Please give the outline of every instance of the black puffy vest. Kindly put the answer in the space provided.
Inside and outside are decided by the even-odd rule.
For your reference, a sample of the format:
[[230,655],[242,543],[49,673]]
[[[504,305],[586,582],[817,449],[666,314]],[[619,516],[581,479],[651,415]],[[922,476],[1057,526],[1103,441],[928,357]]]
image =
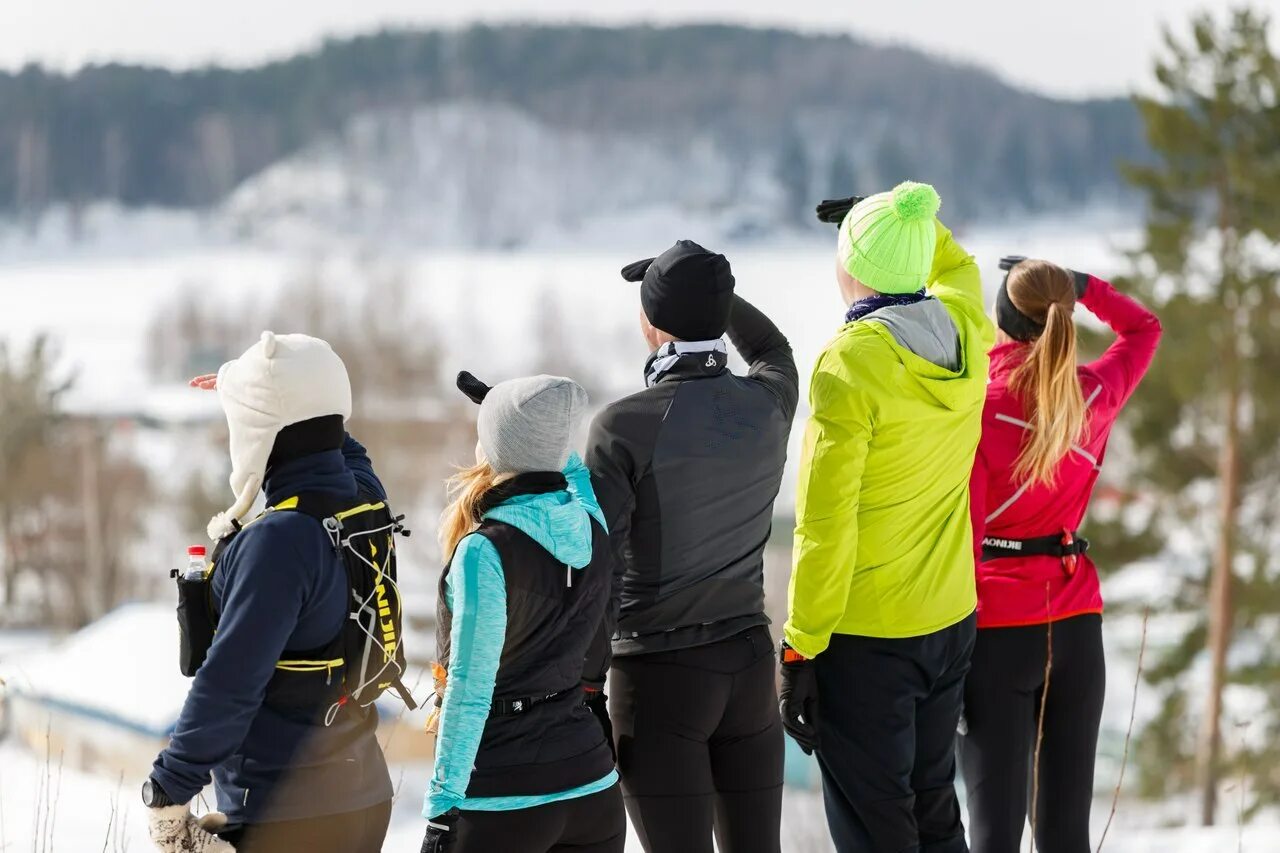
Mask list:
[[[507,630],[495,682],[494,701],[536,699],[517,714],[492,708],[485,726],[466,795],[472,797],[531,795],[554,793],[597,781],[614,769],[612,754],[600,724],[583,703],[582,681],[585,656],[604,619],[610,591],[612,560],[607,532],[592,518],[592,559],[587,567],[571,570],[520,529],[499,521],[484,520],[476,532],[494,544],[502,562],[507,596]],[[505,484],[484,509],[515,496],[565,490],[563,475],[541,473],[517,477]],[[452,616],[446,605],[445,584],[451,566],[446,566],[439,583],[437,634],[439,663],[449,669]]]

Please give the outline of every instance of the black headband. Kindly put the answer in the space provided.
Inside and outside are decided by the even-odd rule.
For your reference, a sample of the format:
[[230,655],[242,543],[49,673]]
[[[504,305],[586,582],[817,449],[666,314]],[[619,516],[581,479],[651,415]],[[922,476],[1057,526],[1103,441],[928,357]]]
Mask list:
[[1039,337],[1044,331],[1045,325],[1022,313],[1014,304],[1008,294],[1007,285],[1009,274],[1018,264],[1026,260],[1026,256],[1006,256],[1000,260],[1000,268],[1006,272],[998,290],[995,303],[997,324],[1004,333],[1018,342],[1029,342]]

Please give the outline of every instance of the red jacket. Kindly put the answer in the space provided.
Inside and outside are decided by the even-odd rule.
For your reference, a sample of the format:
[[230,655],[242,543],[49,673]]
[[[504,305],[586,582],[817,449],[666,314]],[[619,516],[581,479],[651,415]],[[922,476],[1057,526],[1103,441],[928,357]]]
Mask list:
[[983,430],[971,480],[971,504],[977,561],[978,627],[983,628],[1040,624],[1082,614],[1102,612],[1103,606],[1096,567],[1087,554],[1079,557],[1074,574],[1068,574],[1060,558],[1049,556],[1010,557],[981,562],[982,538],[1029,539],[1079,529],[1099,473],[1113,423],[1152,362],[1162,331],[1157,317],[1138,302],[1118,292],[1111,284],[1092,276],[1081,303],[1118,335],[1101,359],[1077,369],[1087,406],[1086,427],[1081,443],[1059,465],[1055,487],[1021,486],[1013,481],[1013,470],[1027,426],[1024,406],[1008,387],[1011,372],[1024,360],[1029,345],[1004,342],[991,351],[990,380],[983,418]]

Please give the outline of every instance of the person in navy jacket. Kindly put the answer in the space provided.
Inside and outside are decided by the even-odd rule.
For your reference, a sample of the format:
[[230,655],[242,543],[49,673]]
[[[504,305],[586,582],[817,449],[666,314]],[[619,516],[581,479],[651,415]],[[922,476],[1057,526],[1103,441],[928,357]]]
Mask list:
[[[144,789],[152,838],[163,851],[237,851],[379,852],[389,820],[393,789],[376,735],[377,711],[340,713],[326,725],[323,695],[309,702],[306,693],[281,703],[268,688],[289,651],[321,648],[340,634],[348,611],[346,569],[321,524],[301,512],[270,512],[244,525],[216,559],[211,586],[213,607],[219,618],[214,641],[195,678],[168,747],[158,755]],[[212,528],[245,514],[260,486],[270,508],[299,493],[327,493],[352,502],[386,499],[364,447],[344,431],[350,411],[350,388],[343,363],[324,342],[301,335],[267,336],[240,358],[224,366],[217,377],[200,377],[191,384],[218,390],[230,427],[237,506],[215,518]],[[195,821],[187,804],[213,779],[220,815]]]

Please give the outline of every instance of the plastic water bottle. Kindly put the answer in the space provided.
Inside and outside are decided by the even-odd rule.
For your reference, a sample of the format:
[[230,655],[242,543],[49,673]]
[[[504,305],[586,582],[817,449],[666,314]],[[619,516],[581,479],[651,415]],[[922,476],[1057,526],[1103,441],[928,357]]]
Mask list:
[[201,545],[187,547],[188,564],[183,573],[183,579],[190,581],[198,581],[204,579],[206,564],[206,547]]

